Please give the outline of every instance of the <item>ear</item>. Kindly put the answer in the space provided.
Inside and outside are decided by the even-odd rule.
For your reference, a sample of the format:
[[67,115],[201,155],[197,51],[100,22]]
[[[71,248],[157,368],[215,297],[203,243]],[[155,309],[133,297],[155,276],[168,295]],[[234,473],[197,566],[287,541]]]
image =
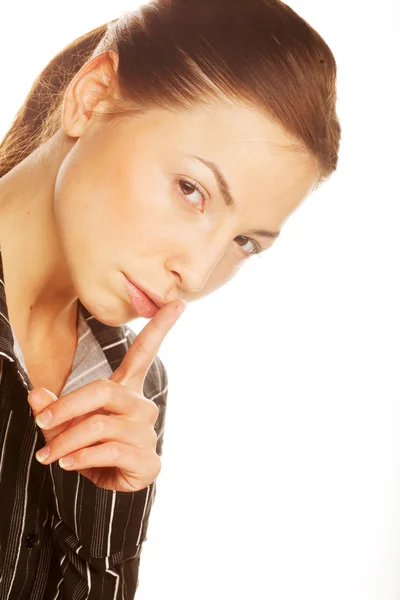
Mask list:
[[81,137],[91,122],[92,113],[95,106],[98,113],[104,111],[107,105],[106,98],[112,97],[113,90],[116,86],[119,57],[115,51],[107,51],[97,55],[86,63],[73,78],[65,92],[62,109],[62,127],[68,136],[76,138]]

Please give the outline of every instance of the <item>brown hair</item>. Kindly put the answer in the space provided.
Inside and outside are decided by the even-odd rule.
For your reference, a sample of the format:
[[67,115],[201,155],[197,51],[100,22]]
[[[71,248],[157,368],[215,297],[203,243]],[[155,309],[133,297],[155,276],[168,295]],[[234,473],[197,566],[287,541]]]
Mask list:
[[336,112],[336,62],[330,48],[318,33],[292,9],[279,0],[153,0],[135,11],[123,13],[121,17],[99,27],[78,38],[54,57],[37,78],[0,146],[0,178],[48,139],[60,128],[63,96],[70,81],[89,59],[101,52],[113,49],[119,56],[117,83],[123,101],[145,106],[185,108],[214,97],[221,93],[234,100],[240,100],[255,108],[283,127],[297,142],[288,148],[307,153],[315,160],[319,173],[317,188],[337,167],[341,129]]

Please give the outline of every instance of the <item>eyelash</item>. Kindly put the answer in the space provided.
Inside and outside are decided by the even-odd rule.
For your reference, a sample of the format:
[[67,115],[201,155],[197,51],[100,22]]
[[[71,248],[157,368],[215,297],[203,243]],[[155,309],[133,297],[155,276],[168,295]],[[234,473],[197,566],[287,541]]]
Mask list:
[[[207,198],[206,195],[200,186],[195,182],[190,181],[181,178],[177,180],[180,194],[184,199],[186,203],[193,207],[197,210],[194,204],[186,200],[186,195],[182,192],[179,184],[182,182],[191,186],[195,190],[199,192],[205,202],[207,202]],[[249,237],[245,236],[236,236],[243,239],[250,241],[254,244],[255,248],[254,252],[242,252],[247,257],[258,255],[261,259],[260,253],[263,251],[261,247],[257,241]]]

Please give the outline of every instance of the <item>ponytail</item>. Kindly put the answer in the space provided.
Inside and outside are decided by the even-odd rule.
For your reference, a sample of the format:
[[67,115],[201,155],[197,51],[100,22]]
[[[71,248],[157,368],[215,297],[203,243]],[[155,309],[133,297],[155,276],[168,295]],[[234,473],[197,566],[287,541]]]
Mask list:
[[59,127],[61,102],[64,92],[75,75],[89,58],[107,30],[107,23],[83,35],[64,48],[56,55],[35,80],[24,103],[15,116],[11,126],[5,135],[0,145],[0,178],[30,154],[56,132]]

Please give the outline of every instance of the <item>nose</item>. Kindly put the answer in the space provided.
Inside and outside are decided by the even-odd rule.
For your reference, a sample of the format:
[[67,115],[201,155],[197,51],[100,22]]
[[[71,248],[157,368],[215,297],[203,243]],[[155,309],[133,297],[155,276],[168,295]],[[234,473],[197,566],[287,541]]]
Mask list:
[[175,260],[170,260],[169,268],[179,275],[180,280],[178,286],[184,290],[195,292],[199,292],[204,288],[208,280],[215,269],[221,262],[229,247],[232,242],[232,238],[231,234],[221,233],[205,241],[192,240],[188,243],[182,244],[179,255],[175,255]]

